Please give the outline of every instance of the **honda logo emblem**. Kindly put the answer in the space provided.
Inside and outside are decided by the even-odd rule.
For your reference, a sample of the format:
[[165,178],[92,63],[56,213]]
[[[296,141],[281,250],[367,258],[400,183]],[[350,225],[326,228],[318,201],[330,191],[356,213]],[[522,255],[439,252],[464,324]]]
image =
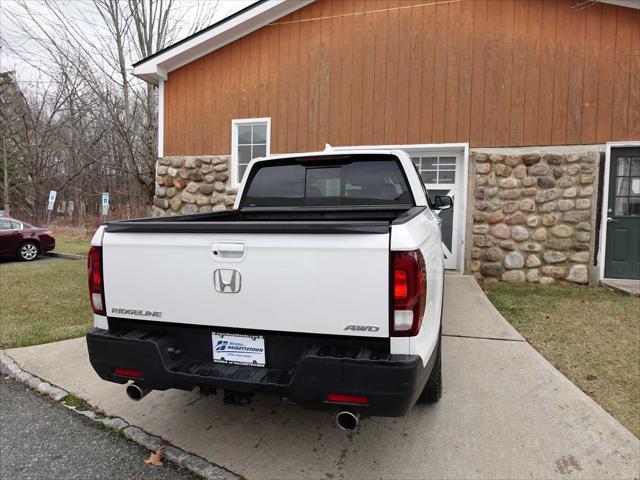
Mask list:
[[241,274],[239,271],[232,269],[216,269],[213,274],[214,286],[216,290],[221,293],[238,293],[241,288]]

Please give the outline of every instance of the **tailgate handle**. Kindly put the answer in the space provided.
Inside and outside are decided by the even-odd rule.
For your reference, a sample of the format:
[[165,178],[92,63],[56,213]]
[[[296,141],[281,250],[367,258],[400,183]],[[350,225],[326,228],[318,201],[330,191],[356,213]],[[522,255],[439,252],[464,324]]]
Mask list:
[[220,242],[212,244],[212,252],[215,258],[233,260],[239,260],[244,256],[245,252],[245,244],[238,242]]

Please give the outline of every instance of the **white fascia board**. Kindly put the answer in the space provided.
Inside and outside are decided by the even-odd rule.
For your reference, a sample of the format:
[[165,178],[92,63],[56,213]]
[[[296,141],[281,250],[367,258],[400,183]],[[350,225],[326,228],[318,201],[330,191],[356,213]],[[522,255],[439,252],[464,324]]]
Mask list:
[[600,0],[601,3],[605,3],[623,7],[631,8],[636,9],[640,9],[640,2],[637,0]]
[[382,145],[343,146],[330,146],[330,149],[336,151],[347,151],[352,150],[356,151],[361,150],[400,150],[412,152],[417,151],[454,151],[452,150],[463,152],[469,149],[469,143],[442,143],[440,144],[404,144]]
[[141,63],[134,67],[134,75],[150,83],[156,84],[161,80],[166,80],[168,73],[224,46],[297,10],[313,2],[314,0],[270,0],[253,8],[235,18],[223,23],[217,27],[194,37],[193,38]]

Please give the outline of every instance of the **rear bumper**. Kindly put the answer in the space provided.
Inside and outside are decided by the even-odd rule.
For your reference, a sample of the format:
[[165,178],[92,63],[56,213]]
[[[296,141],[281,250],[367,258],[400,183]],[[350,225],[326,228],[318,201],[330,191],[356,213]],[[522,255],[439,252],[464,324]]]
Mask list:
[[306,408],[325,410],[336,410],[345,404],[327,403],[327,394],[331,392],[350,395],[367,396],[369,404],[353,406],[364,413],[379,416],[403,416],[413,407],[427,380],[435,361],[435,353],[425,368],[417,355],[378,355],[367,349],[361,349],[346,356],[337,356],[325,346],[316,348],[311,346],[298,359],[292,368],[261,368],[223,364],[195,360],[187,355],[174,352],[172,336],[159,333],[136,331],[111,333],[107,330],[94,328],[86,335],[91,365],[102,379],[123,384],[132,379],[114,374],[116,368],[142,370],[143,377],[135,381],[146,388],[162,390],[176,388],[189,390],[196,386],[206,389],[222,389],[247,393],[269,393],[285,397]]

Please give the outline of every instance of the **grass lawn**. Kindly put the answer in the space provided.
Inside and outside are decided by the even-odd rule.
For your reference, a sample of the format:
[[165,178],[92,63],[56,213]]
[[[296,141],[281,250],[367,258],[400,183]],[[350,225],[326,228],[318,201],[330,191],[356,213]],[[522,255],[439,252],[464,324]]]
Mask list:
[[57,260],[38,260],[28,263],[13,262],[0,264],[0,348],[10,348],[51,342],[81,336],[91,327],[93,319],[87,293],[86,262],[81,260]]
[[56,246],[53,252],[60,253],[66,253],[82,255],[86,256],[88,252],[90,244],[90,238],[80,237],[68,235],[55,234]]
[[503,315],[540,353],[573,382],[636,435],[640,436],[640,298],[627,296],[604,289],[573,285],[522,285],[499,283],[486,286],[488,297]]

